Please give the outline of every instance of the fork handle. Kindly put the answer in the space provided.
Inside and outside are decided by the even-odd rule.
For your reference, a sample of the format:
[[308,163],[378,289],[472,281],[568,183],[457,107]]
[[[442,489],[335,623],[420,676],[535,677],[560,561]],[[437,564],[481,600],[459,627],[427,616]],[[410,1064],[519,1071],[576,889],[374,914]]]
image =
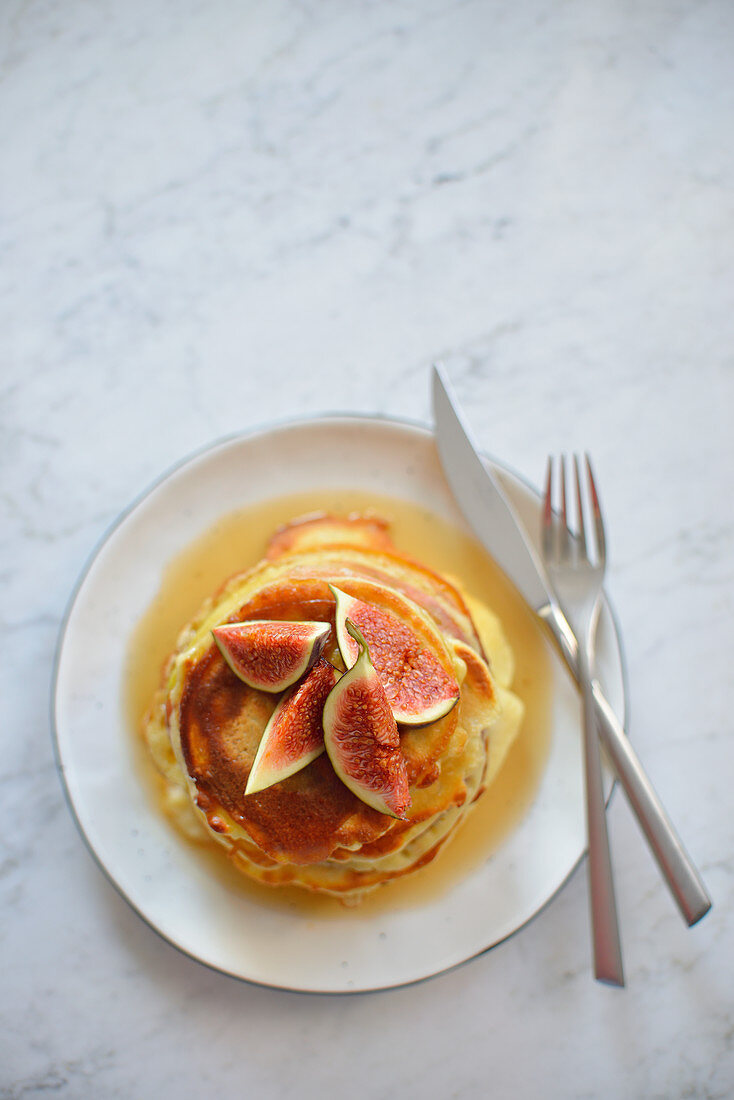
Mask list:
[[[591,686],[598,731],[610,760],[662,873],[686,923],[691,927],[708,912],[712,904],[703,882],[674,828],[623,728],[596,679]],[[537,613],[547,622],[573,677],[578,681],[578,647],[573,631],[557,605],[549,604]]]
[[580,680],[583,709],[583,732],[588,854],[589,887],[595,975],[598,980],[617,987],[625,986],[607,828],[606,809],[602,785],[601,758],[594,702],[586,653],[582,651],[580,655]]

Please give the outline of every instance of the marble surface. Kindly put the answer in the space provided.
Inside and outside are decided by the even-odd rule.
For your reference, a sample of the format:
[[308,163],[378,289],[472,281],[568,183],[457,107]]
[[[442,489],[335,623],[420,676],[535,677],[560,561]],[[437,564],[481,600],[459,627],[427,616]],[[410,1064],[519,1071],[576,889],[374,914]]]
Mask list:
[[[734,321],[731,260],[734,243],[734,8],[726,0],[489,2],[271,3],[9,0],[0,8],[1,486],[0,839],[0,1096],[11,1098],[195,1097],[201,1095],[411,1097],[724,1097],[732,1095],[732,686]],[[691,931],[682,923],[619,791],[608,811],[629,988],[618,993],[591,980],[584,866],[536,921],[485,957],[422,985],[374,995],[324,999],[255,988],[208,971],[162,942],[123,902],[93,863],[72,822],[54,766],[49,729],[50,680],[59,625],[77,574],[110,522],[160,471],[214,438],[271,420],[335,409],[429,417],[428,366],[442,356],[484,446],[537,483],[548,451],[588,447],[596,458],[610,531],[609,590],[622,624],[630,675],[631,733],[715,900],[712,912]]]

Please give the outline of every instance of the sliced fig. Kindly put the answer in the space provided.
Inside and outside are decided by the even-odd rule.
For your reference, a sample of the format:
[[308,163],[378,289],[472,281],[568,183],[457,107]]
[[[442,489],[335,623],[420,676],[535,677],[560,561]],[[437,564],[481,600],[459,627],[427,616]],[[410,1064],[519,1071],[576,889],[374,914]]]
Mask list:
[[322,716],[325,702],[339,678],[339,672],[322,657],[303,681],[287,692],[279,702],[265,728],[248,778],[245,795],[253,794],[287,778],[306,766],[324,751]]
[[237,676],[251,687],[274,693],[281,692],[303,677],[320,657],[330,631],[330,624],[322,622],[290,622],[275,620],[252,620],[245,622],[226,624],[213,629],[214,638],[228,665]]
[[386,610],[351,596],[330,584],[331,590],[336,600],[336,634],[341,657],[348,669],[353,666],[359,655],[359,646],[346,628],[347,617],[361,630],[370,649],[371,658],[383,684],[396,721],[408,725],[424,725],[436,721],[450,711],[459,698],[459,684],[408,625]]
[[401,751],[397,725],[381,681],[371,661],[368,645],[360,631],[350,620],[346,620],[345,629],[357,644],[358,656],[352,667],[338,681],[326,700],[323,712],[324,743],[333,767],[342,782],[363,802],[382,813],[404,820],[410,797],[405,761]]

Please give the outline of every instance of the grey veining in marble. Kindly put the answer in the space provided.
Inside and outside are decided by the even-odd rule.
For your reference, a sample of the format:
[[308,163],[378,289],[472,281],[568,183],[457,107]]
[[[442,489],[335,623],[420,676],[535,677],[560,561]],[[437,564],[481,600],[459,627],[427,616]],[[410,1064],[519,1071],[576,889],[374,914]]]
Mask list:
[[[726,0],[489,2],[269,3],[7,0],[0,10],[0,624],[2,629],[0,760],[0,1095],[13,1100],[222,1095],[412,1097],[728,1097],[734,1093],[732,1038],[732,737],[734,398],[734,8]],[[165,468],[215,437],[279,418],[337,409],[428,418],[430,362],[442,357],[485,447],[537,482],[548,451],[590,448],[603,486],[610,537],[610,593],[622,623],[629,668],[632,734],[714,898],[713,912],[694,930],[685,929],[618,791],[609,812],[628,987],[613,993],[590,980],[584,868],[523,933],[465,967],[420,986],[374,996],[309,998],[254,988],[206,971],[159,940],[109,887],[77,835],[53,765],[47,711],[58,625],[81,566],[116,514]]]

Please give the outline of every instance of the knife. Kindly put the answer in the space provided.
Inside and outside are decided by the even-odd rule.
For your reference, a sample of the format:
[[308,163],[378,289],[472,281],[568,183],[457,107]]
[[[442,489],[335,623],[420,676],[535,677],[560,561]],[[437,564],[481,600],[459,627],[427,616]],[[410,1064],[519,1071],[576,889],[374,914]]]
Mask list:
[[[433,406],[437,447],[443,469],[457,504],[480,541],[515,585],[529,605],[546,624],[574,679],[578,680],[576,639],[554,596],[541,561],[521,522],[488,461],[481,458],[441,367],[435,366],[433,374]],[[598,680],[594,679],[592,686],[598,732],[609,758],[659,866],[686,922],[690,927],[701,919],[712,906],[701,878],[681,842]]]

